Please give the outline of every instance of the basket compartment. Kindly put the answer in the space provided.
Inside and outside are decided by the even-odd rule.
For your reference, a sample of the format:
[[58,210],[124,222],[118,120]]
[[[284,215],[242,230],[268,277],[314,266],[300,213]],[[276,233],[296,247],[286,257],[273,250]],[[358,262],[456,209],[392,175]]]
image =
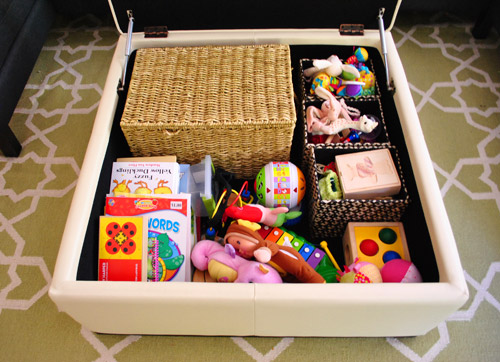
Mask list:
[[[400,177],[401,191],[391,199],[354,199],[322,200],[319,189],[319,175],[322,171],[320,165],[326,165],[334,160],[336,155],[354,152],[365,151],[366,147],[362,149],[344,148],[340,145],[320,148],[308,146],[305,150],[303,163],[307,185],[306,201],[308,206],[308,218],[311,235],[316,238],[327,238],[341,236],[348,222],[353,221],[400,221],[410,201],[402,173],[396,148],[392,147],[384,147],[389,149]],[[383,147],[372,147],[371,149],[379,149]]]

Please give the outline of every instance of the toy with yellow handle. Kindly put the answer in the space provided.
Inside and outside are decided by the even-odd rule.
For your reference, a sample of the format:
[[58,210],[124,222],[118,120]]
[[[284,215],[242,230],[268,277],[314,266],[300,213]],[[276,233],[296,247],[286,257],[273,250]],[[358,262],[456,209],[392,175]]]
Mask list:
[[325,252],[337,270],[341,270],[338,264],[333,256],[330,251],[328,247],[328,245],[326,241],[322,241],[320,244],[320,245],[325,251]]

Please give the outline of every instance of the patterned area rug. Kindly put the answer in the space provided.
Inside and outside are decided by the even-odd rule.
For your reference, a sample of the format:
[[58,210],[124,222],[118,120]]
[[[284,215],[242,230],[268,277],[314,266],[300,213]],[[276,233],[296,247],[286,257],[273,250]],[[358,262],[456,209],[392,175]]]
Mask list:
[[497,361],[500,348],[497,335],[500,331],[500,217],[500,74],[498,67],[500,56],[500,41],[496,33],[481,41],[473,39],[470,32],[473,24],[445,15],[437,15],[430,19],[400,16],[392,32],[400,52],[458,246],[470,292],[470,299],[462,308],[426,335],[412,338],[258,338],[99,335],[83,328],[64,313],[59,312],[47,295],[68,211],[117,38],[116,30],[91,17],[85,17],[62,27],[54,27],[47,40],[10,125],[22,144],[23,150],[20,158],[6,158],[0,155],[0,326],[0,348],[3,361],[64,361],[211,360],[302,361],[313,360],[458,361]]

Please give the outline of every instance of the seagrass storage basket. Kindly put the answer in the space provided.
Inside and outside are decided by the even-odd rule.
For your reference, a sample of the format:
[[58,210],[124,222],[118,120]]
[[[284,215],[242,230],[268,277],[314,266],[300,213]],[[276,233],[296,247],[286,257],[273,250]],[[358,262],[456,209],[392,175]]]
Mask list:
[[144,156],[175,154],[179,162],[192,164],[197,163],[206,155],[210,155],[215,166],[234,173],[240,178],[254,178],[260,169],[270,161],[285,161],[289,159],[296,117],[293,94],[289,45],[250,45],[246,46],[219,46],[147,48],[137,50],[126,102],[120,125],[133,155]]
[[[343,235],[348,222],[355,221],[400,221],[409,204],[410,200],[403,176],[397,149],[393,146],[371,146],[367,144],[346,148],[339,144],[333,144],[325,147],[317,147],[307,146],[304,153],[303,166],[308,187],[306,197],[308,208],[308,220],[312,236],[316,238],[328,238]],[[319,181],[323,166],[333,161],[336,155],[377,149],[388,148],[399,175],[401,183],[401,189],[398,195],[385,199],[347,199],[325,200],[321,198],[319,187]]]

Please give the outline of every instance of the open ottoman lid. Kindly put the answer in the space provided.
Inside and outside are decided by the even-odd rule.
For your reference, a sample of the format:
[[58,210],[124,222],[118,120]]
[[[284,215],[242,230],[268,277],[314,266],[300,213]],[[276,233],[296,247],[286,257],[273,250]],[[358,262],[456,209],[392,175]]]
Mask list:
[[299,29],[313,28],[338,29],[343,24],[363,24],[365,29],[378,29],[377,17],[380,8],[384,8],[385,27],[390,30],[395,19],[401,0],[385,0],[381,1],[365,0],[348,1],[344,0],[315,0],[309,1],[287,0],[255,0],[251,1],[235,0],[193,1],[181,0],[108,0],[118,28],[123,33],[127,33],[128,21],[127,10],[132,10],[135,22],[133,31],[142,32],[145,26],[167,26],[169,30],[255,29],[301,28]]

